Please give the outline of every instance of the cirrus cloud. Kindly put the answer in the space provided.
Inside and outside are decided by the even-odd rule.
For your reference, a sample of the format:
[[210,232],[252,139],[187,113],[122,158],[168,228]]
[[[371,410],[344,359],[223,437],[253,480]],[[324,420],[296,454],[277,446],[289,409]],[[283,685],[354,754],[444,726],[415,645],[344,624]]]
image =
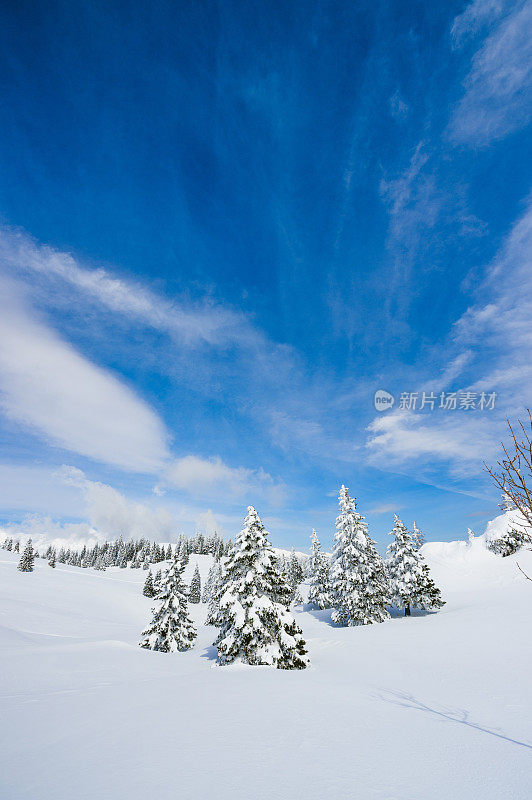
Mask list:
[[167,436],[163,423],[147,404],[122,381],[106,370],[91,362],[44,324],[32,317],[10,285],[6,281],[2,286],[0,306],[0,406],[8,418],[36,433],[51,444],[104,463],[130,471],[150,473],[161,469],[169,456],[166,441]]

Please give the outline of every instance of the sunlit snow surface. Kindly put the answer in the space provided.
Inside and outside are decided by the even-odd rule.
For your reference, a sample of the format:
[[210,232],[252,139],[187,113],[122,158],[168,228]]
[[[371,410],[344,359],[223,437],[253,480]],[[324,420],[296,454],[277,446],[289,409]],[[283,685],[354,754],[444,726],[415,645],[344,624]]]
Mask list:
[[[309,646],[311,665],[308,670],[288,672],[261,667],[217,667],[212,646],[216,629],[202,626],[206,606],[190,606],[200,634],[192,651],[171,655],[142,650],[137,644],[153,602],[140,594],[146,571],[113,568],[103,572],[58,565],[54,571],[38,558],[34,574],[17,572],[17,555],[0,550],[2,742],[0,749],[0,799],[5,800],[121,800],[218,798],[224,800],[331,799],[433,800],[524,798],[532,796],[532,679],[532,584],[517,570],[516,559],[532,577],[532,551],[503,559],[488,552],[479,540],[469,547],[463,542],[425,545],[424,551],[447,604],[440,613],[401,618],[364,628],[332,628],[329,612],[296,612]],[[185,578],[189,580],[197,561],[204,581],[212,559],[192,554]]]

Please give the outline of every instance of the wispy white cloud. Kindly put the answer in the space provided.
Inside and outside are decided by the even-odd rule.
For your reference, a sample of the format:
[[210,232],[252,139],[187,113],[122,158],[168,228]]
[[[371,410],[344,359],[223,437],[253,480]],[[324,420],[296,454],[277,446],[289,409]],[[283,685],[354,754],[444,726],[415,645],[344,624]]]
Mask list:
[[190,345],[202,343],[224,347],[237,343],[243,346],[254,346],[260,337],[243,315],[206,297],[201,302],[171,301],[130,280],[119,278],[102,268],[91,269],[83,265],[72,255],[38,243],[25,232],[0,226],[0,264],[18,274],[28,272],[52,283],[52,291],[58,280],[68,285],[69,289],[81,294],[110,311],[133,319],[139,323],[167,333]]
[[441,228],[437,227],[441,220],[444,208],[447,216],[456,213],[454,205],[439,185],[431,147],[426,141],[421,140],[411,152],[408,165],[394,176],[383,176],[379,186],[380,194],[389,212],[389,225],[386,245],[392,257],[392,271],[389,279],[391,286],[388,296],[399,305],[403,304],[407,305],[412,295],[410,280],[414,269],[419,270],[422,258],[430,249],[433,243],[441,234]]
[[465,41],[479,32],[486,26],[496,21],[504,9],[513,6],[515,2],[508,2],[508,0],[475,0],[466,6],[465,10],[454,18],[451,30],[451,36],[453,47],[457,48],[463,45]]
[[[527,199],[525,211],[512,227],[495,258],[488,268],[483,282],[478,291],[479,298],[454,325],[454,337],[459,344],[487,345],[498,348],[500,360],[507,367],[525,366],[529,362],[528,355],[532,342],[532,327],[529,322],[532,317],[532,196]],[[497,371],[502,366],[498,362]]]
[[474,359],[474,352],[470,349],[466,349],[455,357],[445,366],[441,375],[438,379],[430,381],[430,386],[426,385],[425,391],[441,391],[449,388],[453,383],[463,372],[466,368]]
[[282,483],[274,481],[272,477],[261,468],[254,470],[238,467],[234,468],[227,465],[218,457],[206,459],[192,455],[188,455],[173,462],[166,473],[166,479],[169,485],[186,491],[192,495],[203,495],[207,492],[212,496],[213,492],[233,501],[252,496],[259,497],[268,496],[270,503],[279,504],[284,498],[287,489]]
[[[80,329],[105,357],[111,340],[113,358],[134,359],[141,367],[163,373],[186,390],[197,392],[203,397],[219,397],[222,392],[231,392],[237,404],[243,391],[247,396],[250,383],[255,389],[254,403],[244,402],[249,413],[260,413],[261,398],[268,397],[268,404],[279,393],[286,394],[289,376],[292,385],[301,376],[301,366],[293,349],[288,345],[275,342],[256,326],[251,316],[212,299],[207,289],[201,299],[192,301],[184,297],[168,298],[142,284],[116,277],[110,270],[91,269],[69,254],[39,244],[23,231],[0,228],[0,270],[21,284],[32,305],[57,320],[67,338],[71,331],[77,335]],[[123,335],[126,328],[133,336]],[[91,320],[90,330],[85,322]]]
[[371,463],[393,468],[410,463],[425,467],[437,461],[449,464],[451,473],[457,476],[471,475],[480,472],[483,460],[491,457],[496,449],[492,419],[488,416],[474,416],[474,412],[444,411],[438,414],[423,414],[399,410],[374,419],[368,427],[369,434],[367,447]]
[[0,507],[3,513],[16,516],[30,512],[36,514],[54,517],[62,517],[79,518],[81,509],[79,492],[58,479],[55,473],[56,468],[45,464],[9,463],[0,463]]
[[3,283],[0,304],[0,407],[10,419],[36,432],[51,444],[126,470],[152,472],[160,470],[169,457],[164,426],[158,417],[141,398],[110,372],[93,364],[45,325],[32,317],[8,284]]
[[395,513],[403,507],[397,503],[383,503],[369,509],[369,513],[375,514],[377,515]]
[[115,538],[120,535],[126,538],[146,538],[163,541],[176,539],[177,523],[175,517],[166,508],[159,506],[151,506],[127,498],[112,486],[87,479],[82,470],[65,464],[57,473],[58,479],[81,490],[84,502],[84,513],[88,518],[91,527],[107,538]]
[[[304,418],[281,410],[272,410],[270,414],[271,425],[270,432],[273,442],[284,451],[292,453],[299,451],[306,454],[319,457],[323,460],[332,460],[351,461],[355,460],[358,447],[353,437],[346,437],[339,435],[336,427],[330,424],[327,428],[315,418]],[[331,402],[331,410],[335,404]]]
[[399,90],[396,90],[390,98],[389,102],[390,112],[393,118],[398,121],[402,121],[406,119],[409,113],[409,107],[408,105],[401,96]]
[[[197,531],[211,533],[215,531],[227,537],[232,536],[240,529],[244,512],[229,513],[219,510],[215,515],[207,502],[194,504],[177,501],[169,495],[162,506],[158,498],[148,496],[139,500],[128,496],[107,483],[91,480],[78,468],[65,465],[59,468],[48,466],[31,467],[2,464],[0,468],[0,500],[4,509],[28,511],[20,521],[6,525],[6,534],[25,537],[31,536],[38,546],[53,541],[59,546],[75,547],[117,538],[121,535],[124,539],[145,537],[157,541],[175,541],[182,532],[191,535]],[[82,520],[74,522],[65,521],[65,517]]]
[[447,361],[439,381],[433,381],[427,389],[456,389],[455,380],[466,371],[470,376],[468,383],[459,387],[478,393],[496,391],[498,396],[495,409],[491,411],[438,411],[423,413],[397,410],[375,418],[368,427],[367,449],[372,463],[394,468],[407,463],[421,469],[430,468],[432,463],[447,464],[452,475],[478,475],[484,460],[493,459],[498,451],[500,439],[505,436],[505,416],[516,417],[530,404],[532,393],[532,367],[529,356],[532,344],[532,198],[528,198],[525,211],[515,222],[491,264],[487,266],[485,278],[477,291],[477,300],[456,322],[449,338],[441,350],[440,358]]
[[[449,127],[449,134],[452,142],[479,147],[487,145],[527,125],[532,117],[532,4],[519,2],[511,5],[508,11],[499,21],[473,57],[470,70],[464,82],[465,90],[453,113]],[[456,41],[461,41],[468,30],[474,29],[475,20],[480,23],[487,19],[496,4],[481,3],[476,1],[453,26]]]
[[413,152],[408,166],[399,177],[392,179],[388,179],[382,178],[380,186],[380,192],[383,197],[389,204],[391,208],[391,212],[394,216],[409,206],[412,200],[415,190],[416,184],[422,173],[423,168],[429,159],[429,155],[426,151],[426,142],[420,141]]
[[155,494],[177,489],[197,497],[210,493],[227,502],[255,493],[278,505],[285,496],[285,487],[261,469],[253,470],[228,466],[219,458],[201,458],[192,454],[173,461],[167,444],[168,435],[163,423],[154,411],[118,377],[88,360],[40,319],[29,305],[35,294],[33,280],[20,280],[29,273],[42,281],[37,295],[45,294],[53,310],[57,280],[78,292],[80,313],[87,312],[87,302],[93,300],[112,313],[130,320],[133,326],[147,325],[180,340],[180,357],[192,359],[192,373],[202,370],[195,347],[202,343],[213,348],[233,346],[248,350],[247,359],[267,383],[274,364],[278,378],[289,359],[286,348],[278,348],[253,327],[245,316],[205,300],[195,305],[168,301],[142,286],[115,277],[107,271],[88,269],[68,254],[39,245],[22,231],[0,230],[0,264],[7,273],[19,277],[3,279],[3,312],[0,319],[0,407],[6,416],[36,433],[48,443],[122,469],[154,474],[157,479]]

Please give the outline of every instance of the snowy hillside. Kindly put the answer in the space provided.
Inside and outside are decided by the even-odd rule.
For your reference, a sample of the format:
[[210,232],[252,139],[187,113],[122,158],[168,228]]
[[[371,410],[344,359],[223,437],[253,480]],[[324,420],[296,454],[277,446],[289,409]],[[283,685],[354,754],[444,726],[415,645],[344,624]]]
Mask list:
[[[202,626],[206,606],[189,606],[199,632],[193,650],[170,655],[141,649],[137,644],[153,603],[141,594],[145,571],[113,568],[100,572],[58,564],[55,571],[39,558],[34,573],[17,572],[18,555],[0,550],[3,745],[1,749],[0,796],[6,800],[122,800],[200,798],[279,800],[294,797],[316,800],[325,798],[466,799],[494,800],[529,797],[532,730],[529,713],[532,690],[527,668],[532,656],[530,625],[532,586],[515,568],[516,557],[498,558],[475,541],[472,548],[461,542],[425,545],[424,551],[447,603],[438,614],[416,615],[362,628],[332,628],[329,611],[295,612],[310,649],[311,667],[301,672],[242,666],[215,667],[214,628]],[[204,582],[212,557],[191,555],[185,576],[188,581],[197,562]],[[522,551],[516,559],[532,575],[532,552]]]

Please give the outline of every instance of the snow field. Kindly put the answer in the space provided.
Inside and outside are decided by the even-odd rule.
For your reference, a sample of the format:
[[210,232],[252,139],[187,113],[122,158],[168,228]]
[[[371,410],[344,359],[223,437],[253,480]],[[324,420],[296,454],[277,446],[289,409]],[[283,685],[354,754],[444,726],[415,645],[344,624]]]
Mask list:
[[[219,798],[223,800],[342,799],[422,800],[528,798],[531,792],[532,728],[530,721],[532,639],[530,632],[531,585],[517,571],[515,560],[532,575],[532,553],[525,551],[502,560],[476,543],[425,544],[423,551],[447,605],[436,614],[421,614],[360,628],[337,628],[330,625],[330,611],[295,611],[308,645],[312,665],[304,671],[273,670],[267,667],[215,666],[215,627],[203,627],[206,605],[188,606],[199,633],[192,651],[166,655],[137,647],[141,631],[149,620],[152,601],[141,594],[146,571],[114,568],[101,572],[58,564],[54,571],[40,558],[33,573],[17,572],[18,555],[0,551],[0,633],[3,746],[0,750],[0,797],[4,800],[139,800],[148,796],[161,800]],[[192,554],[184,577],[188,583],[198,562],[204,585],[212,558]]]

